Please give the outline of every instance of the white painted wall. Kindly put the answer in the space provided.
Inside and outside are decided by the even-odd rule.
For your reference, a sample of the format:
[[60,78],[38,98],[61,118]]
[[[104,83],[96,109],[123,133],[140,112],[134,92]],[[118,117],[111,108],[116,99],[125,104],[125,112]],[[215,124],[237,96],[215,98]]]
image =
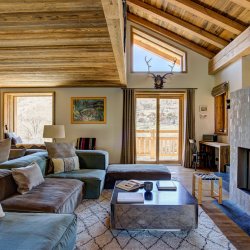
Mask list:
[[215,86],[227,81],[229,82],[229,92],[232,92],[242,88],[242,59],[240,59],[235,62],[231,64],[222,70],[215,74]]
[[[100,149],[107,150],[110,154],[110,163],[119,163],[120,161],[122,138],[122,90],[119,88],[48,88],[36,89],[1,89],[0,92],[15,91],[55,91],[56,96],[55,103],[55,124],[64,124],[66,131],[66,137],[64,141],[75,142],[78,137],[97,137],[97,148]],[[208,75],[208,59],[181,46],[166,39],[164,39],[175,46],[187,51],[187,55],[188,61],[187,65],[188,69],[188,73],[182,74],[177,74],[173,77],[172,81],[167,84],[167,87],[176,88],[197,88],[196,93],[196,103],[195,107],[196,111],[196,139],[200,140],[203,134],[214,132],[214,107],[213,98],[210,93],[212,88],[214,85],[214,77]],[[107,124],[96,124],[92,125],[82,124],[71,124],[70,109],[71,109],[70,104],[71,97],[77,97],[75,96],[90,97],[98,97],[107,96]],[[153,88],[153,83],[151,78],[149,78],[144,74],[132,74],[128,71],[128,87],[135,88],[141,87],[144,88]],[[199,105],[208,105],[208,118],[203,120],[199,118]],[[127,41],[130,41],[130,36],[129,25],[128,27],[128,37]],[[128,45],[127,55],[129,56],[129,50],[130,46]],[[3,124],[1,124],[1,128],[3,129]],[[156,33],[155,36],[160,38]],[[129,57],[127,61],[131,61]],[[128,64],[128,70],[130,67]]]
[[242,87],[245,88],[249,87],[250,85],[250,55],[243,57],[242,60]]
[[[141,30],[153,35],[153,36],[169,43],[178,48],[187,52],[187,73],[177,73],[173,76],[171,81],[164,85],[165,88],[197,88],[196,93],[196,100],[195,104],[196,114],[196,139],[197,141],[201,140],[203,134],[209,134],[214,133],[214,99],[211,95],[211,91],[214,86],[214,76],[208,75],[208,59],[168,39],[164,38],[156,33],[150,31],[138,25],[128,22],[127,37],[127,41],[131,40],[131,34],[130,30],[131,24]],[[127,63],[128,75],[128,87],[133,88],[153,88],[153,80],[144,73],[132,73],[128,70],[132,67],[130,67],[130,51],[131,47],[128,42],[127,50],[127,54],[128,58]],[[205,119],[200,119],[199,114],[199,105],[208,105],[208,117]]]
[[[229,99],[230,97],[230,93],[240,89],[249,87],[250,85],[250,56],[246,56],[239,59],[235,62],[231,64],[217,73],[215,75],[215,86],[224,82],[227,81],[229,82]],[[219,141],[226,143],[230,143],[230,134],[227,136],[219,136]],[[230,131],[229,124],[228,122],[228,131]],[[228,112],[230,118],[230,109]]]
[[[122,138],[122,90],[118,88],[53,88],[39,89],[1,89],[1,92],[8,92],[12,91],[19,92],[23,91],[30,92],[36,92],[55,91],[55,124],[64,124],[65,126],[66,138],[59,141],[76,142],[77,137],[93,137],[97,138],[97,148],[105,150],[110,153],[110,163],[119,163],[120,159]],[[107,124],[71,124],[71,97],[79,97],[107,97]],[[3,130],[3,124],[1,121],[1,127]]]

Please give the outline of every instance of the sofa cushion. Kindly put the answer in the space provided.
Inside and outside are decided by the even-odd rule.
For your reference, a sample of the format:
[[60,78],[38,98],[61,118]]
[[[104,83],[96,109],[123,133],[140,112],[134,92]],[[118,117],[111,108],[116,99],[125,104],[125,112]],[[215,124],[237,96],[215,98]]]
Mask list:
[[76,239],[77,219],[75,215],[69,214],[53,214],[11,213],[6,213],[6,217],[1,218],[0,229],[0,249],[17,250],[26,250],[30,249],[43,250],[73,250],[75,246]]
[[108,168],[109,160],[109,156],[108,152],[101,150],[76,150],[76,153],[79,158],[80,166],[81,169],[99,169],[106,170],[107,166]]
[[6,140],[7,138],[11,139],[11,143],[12,145],[16,145],[18,143],[22,143],[22,140],[20,136],[18,136],[13,132],[6,132],[5,135]]
[[107,188],[113,188],[116,180],[127,180],[131,179],[144,180],[167,180],[171,179],[171,174],[167,167],[168,166],[163,165],[153,164],[114,164],[108,166],[105,184],[106,189]]
[[24,195],[16,194],[6,199],[1,202],[2,206],[5,211],[22,212],[35,212],[58,213],[72,213],[82,199],[82,195],[83,183],[77,180],[67,179],[69,180],[61,179],[49,178],[45,178],[45,182],[34,188],[30,191]]
[[65,158],[72,157],[76,156],[75,151],[74,145],[69,143],[57,143],[45,142],[45,143],[48,153],[49,158]]
[[53,167],[54,173],[69,172],[75,170],[79,170],[79,160],[78,156],[73,156],[75,157],[61,158],[52,158],[51,161],[53,165]]
[[1,141],[0,142],[0,163],[7,161],[9,157],[11,145],[11,139],[6,139]]
[[104,170],[92,169],[82,169],[74,171],[48,175],[50,176],[47,177],[60,178],[68,178],[81,180],[85,185],[85,193],[84,198],[89,199],[94,199],[99,197],[103,189],[105,177],[106,172]]
[[10,152],[8,160],[11,160],[19,158],[24,156],[26,152],[26,149],[11,149]]
[[19,193],[24,194],[31,190],[32,188],[37,186],[44,182],[44,179],[40,168],[36,162],[34,162],[25,167],[20,168],[16,168],[12,169],[12,175],[18,187],[17,189]]
[[12,176],[12,174],[10,170],[0,169],[0,202],[5,199],[15,194],[16,194],[17,188],[17,186]]
[[48,155],[46,151],[42,151],[44,152],[38,152],[30,155],[26,155],[20,158],[11,160],[5,162],[0,164],[0,169],[8,169],[24,167],[28,165],[33,162],[37,162],[37,163],[41,169],[41,170],[44,176],[45,175],[45,171],[48,163]]

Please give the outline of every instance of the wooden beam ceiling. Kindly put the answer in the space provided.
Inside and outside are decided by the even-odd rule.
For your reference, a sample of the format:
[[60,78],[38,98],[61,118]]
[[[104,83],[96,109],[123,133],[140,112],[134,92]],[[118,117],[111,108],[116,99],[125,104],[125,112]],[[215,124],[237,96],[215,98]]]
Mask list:
[[232,2],[236,3],[236,4],[241,6],[249,10],[250,10],[250,1],[248,0],[229,0]]
[[110,37],[114,54],[118,71],[119,76],[121,84],[126,84],[126,71],[125,67],[126,63],[125,64],[124,42],[124,29],[123,10],[122,1],[112,0],[101,0],[102,3],[105,16],[108,27]]
[[170,39],[175,42],[179,43],[179,44],[184,46],[208,58],[212,58],[215,54],[200,46],[186,39],[181,37],[173,32],[167,30],[148,21],[135,15],[128,13],[127,16],[128,20],[140,25],[163,36]]
[[75,0],[71,1],[65,0],[27,0],[23,1],[9,0],[0,2],[0,87],[59,87],[80,86],[87,87],[96,86],[102,87],[109,86],[124,86],[125,80],[121,84],[120,76],[117,71],[116,60],[109,34],[109,29],[104,14],[101,0]]
[[139,0],[127,0],[127,4],[130,6],[134,7],[135,9],[139,9],[148,14],[166,23],[169,23],[174,26],[178,28],[188,32],[196,37],[201,39],[219,48],[224,48],[229,42],[219,37],[218,36],[208,32],[201,28],[185,21],[168,13],[161,10],[153,6],[143,2]]
[[20,1],[16,0],[10,0],[6,1],[0,1],[0,13],[27,13],[56,12],[65,11],[70,12],[79,11],[89,9],[95,10],[100,8],[100,1],[98,0],[71,0],[73,1],[66,0],[62,0],[58,1],[54,0],[35,0],[37,1],[31,0]]
[[214,74],[228,65],[234,62],[244,56],[249,55],[250,55],[250,27],[249,27],[240,35],[226,47],[222,50],[215,56],[209,61],[209,74]]
[[233,33],[234,34],[240,34],[246,27],[214,11],[196,3],[189,0],[168,0],[167,2],[172,4],[180,8],[206,20],[219,26]]

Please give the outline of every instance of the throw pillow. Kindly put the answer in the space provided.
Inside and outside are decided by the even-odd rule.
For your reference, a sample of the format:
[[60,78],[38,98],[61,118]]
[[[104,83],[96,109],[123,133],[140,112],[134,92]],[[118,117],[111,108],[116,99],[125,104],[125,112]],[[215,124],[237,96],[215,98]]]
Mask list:
[[22,149],[11,149],[10,152],[8,161],[9,160],[16,159],[24,156],[26,152],[26,149],[24,148]]
[[54,173],[69,172],[75,170],[79,170],[79,160],[78,156],[73,156],[75,157],[63,158],[52,158],[51,160],[53,165],[54,171]]
[[6,132],[5,135],[6,140],[8,138],[12,139],[11,140],[11,144],[14,145],[18,144],[19,142],[19,144],[22,143],[22,140],[20,136],[18,136],[13,132]]
[[17,190],[19,193],[24,194],[31,190],[32,188],[37,186],[44,182],[45,181],[42,174],[41,170],[39,166],[36,162],[34,162],[27,166],[28,167],[14,168],[12,170],[12,175],[18,187]]
[[69,143],[57,143],[45,142],[45,143],[48,153],[49,158],[65,158],[72,157],[76,156],[75,149],[74,145]]
[[4,162],[8,160],[11,146],[11,139],[6,139],[1,141],[0,142],[0,163]]

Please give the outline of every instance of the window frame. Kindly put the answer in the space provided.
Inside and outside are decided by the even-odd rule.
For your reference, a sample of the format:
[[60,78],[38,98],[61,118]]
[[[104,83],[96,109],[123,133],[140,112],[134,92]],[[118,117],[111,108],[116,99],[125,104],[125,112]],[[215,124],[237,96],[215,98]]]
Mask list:
[[[144,74],[149,72],[147,71],[134,71],[133,68],[134,63],[133,60],[133,32],[134,34],[133,30],[137,30],[139,32],[143,33],[147,36],[152,37],[152,39],[157,39],[159,42],[164,43],[168,46],[172,47],[172,48],[180,51],[184,53],[185,56],[183,58],[181,68],[183,70],[176,72],[174,71],[173,73],[175,74],[186,73],[188,72],[187,67],[188,69],[187,62],[187,52],[168,42],[161,39],[156,36],[149,33],[139,28],[132,25],[131,24],[130,31],[130,69],[130,73],[135,74]],[[161,74],[166,72],[168,71],[154,71],[154,73],[159,73]],[[172,52],[177,54],[176,52],[172,51]],[[150,42],[155,43],[153,42],[149,40]],[[161,47],[163,46],[159,45],[157,46],[161,46]],[[146,40],[148,39],[146,38],[145,38]],[[150,52],[153,53],[155,52]],[[165,47],[164,49],[166,49]],[[158,56],[160,56],[159,54]],[[179,56],[181,56],[180,54]]]
[[214,97],[214,118],[215,134],[220,135],[228,135],[228,115],[227,104],[226,102],[228,98],[228,93],[226,92],[223,93]]
[[[1,135],[3,139],[4,138],[4,134],[6,130],[5,128],[6,124],[8,128],[8,131],[15,131],[16,123],[16,98],[14,97],[23,97],[30,96],[34,97],[39,96],[51,96],[52,98],[52,125],[56,124],[55,123],[55,91],[26,91],[9,91],[7,92],[2,92],[1,99],[3,100],[2,105],[2,120],[3,122],[2,127],[2,131]],[[11,100],[7,99],[10,98]]]

